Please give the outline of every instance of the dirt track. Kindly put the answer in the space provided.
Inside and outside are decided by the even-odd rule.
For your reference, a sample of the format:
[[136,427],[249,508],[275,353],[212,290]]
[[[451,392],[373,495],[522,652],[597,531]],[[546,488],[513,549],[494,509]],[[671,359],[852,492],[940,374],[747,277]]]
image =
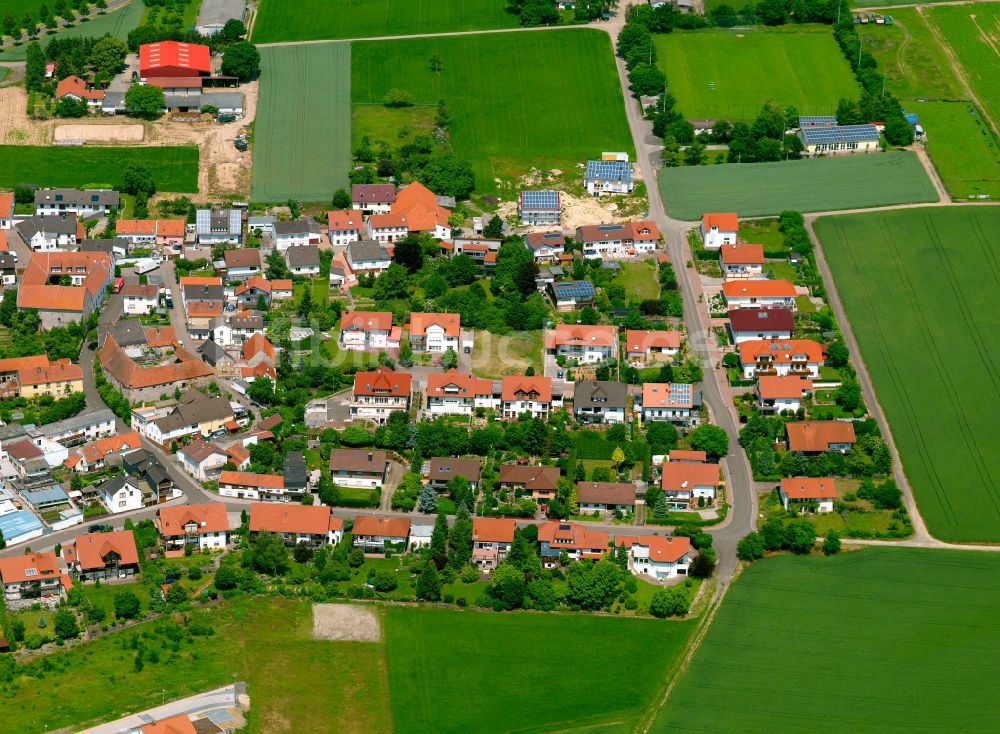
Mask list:
[[321,640],[341,640],[380,641],[380,625],[377,612],[374,608],[347,604],[313,604],[313,638]]
[[[83,138],[94,144],[109,142],[126,142],[130,145],[196,145],[200,147],[199,191],[200,197],[248,196],[250,187],[251,158],[249,153],[237,151],[233,143],[234,138],[254,120],[258,96],[258,82],[253,82],[239,87],[244,96],[244,119],[224,124],[210,122],[173,122],[166,118],[153,122],[140,122],[133,118],[123,116],[113,117],[94,116],[78,123],[69,124],[64,120],[31,120],[26,113],[27,94],[22,87],[0,88],[0,144],[49,145],[56,139]],[[65,130],[57,133],[58,129],[75,128],[77,135]],[[120,128],[114,131],[102,132],[101,128]]]

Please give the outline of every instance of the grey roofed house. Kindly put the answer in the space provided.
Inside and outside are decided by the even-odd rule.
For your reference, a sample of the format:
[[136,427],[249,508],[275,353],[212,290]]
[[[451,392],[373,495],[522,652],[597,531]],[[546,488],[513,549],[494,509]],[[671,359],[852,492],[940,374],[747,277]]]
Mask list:
[[222,347],[217,344],[214,340],[208,339],[201,344],[196,351],[206,363],[213,367],[217,367],[221,363],[228,361],[234,361]]
[[242,113],[244,108],[244,97],[241,93],[233,92],[215,92],[189,95],[179,94],[165,95],[164,107],[168,109],[180,108],[193,109],[199,109],[204,105],[210,105],[222,112],[233,112]]
[[198,209],[196,213],[196,234],[201,235],[216,235],[221,234],[235,236],[241,235],[241,215],[239,210],[233,209]]
[[244,316],[232,315],[228,316],[226,322],[232,329],[243,330],[264,330],[264,321],[263,316],[258,313]]
[[224,294],[224,287],[220,285],[186,284],[183,287],[183,293],[185,301],[222,301]]
[[577,482],[577,489],[578,499],[581,504],[614,505],[634,505],[636,498],[636,486],[630,483],[594,482]]
[[27,242],[38,232],[53,235],[75,235],[77,230],[77,218],[75,214],[64,214],[49,216],[31,216],[17,222],[15,226],[22,238]]
[[299,218],[299,219],[284,221],[276,221],[273,226],[273,230],[276,235],[291,235],[304,233],[315,234],[320,234],[320,229],[319,225],[315,220],[308,218]]
[[351,262],[380,261],[390,260],[391,258],[387,250],[378,242],[371,240],[362,240],[353,242],[348,245],[348,252]]
[[138,319],[123,319],[114,323],[99,334],[99,346],[103,347],[104,340],[109,336],[121,347],[145,345],[147,342],[143,325]]
[[289,490],[300,490],[304,491],[308,482],[308,471],[306,462],[303,452],[293,451],[285,455],[283,466],[283,472],[285,480],[285,488]]
[[35,490],[26,490],[21,492],[22,497],[30,504],[37,508],[43,508],[68,502],[70,498],[62,487],[56,485],[47,488]]
[[474,458],[432,457],[428,474],[429,480],[432,484],[445,484],[454,477],[463,476],[474,486],[480,481],[482,459]]
[[22,424],[16,423],[10,423],[0,427],[0,443],[15,440],[27,435],[28,435],[28,431]]
[[222,396],[209,397],[193,390],[185,395],[177,409],[184,417],[188,423],[199,423],[222,419],[232,415],[232,407],[227,399]]
[[113,91],[109,90],[105,92],[104,99],[102,103],[102,110],[108,110],[125,112],[125,107],[124,99],[125,97],[125,92],[121,91]]
[[261,231],[273,232],[273,226],[276,222],[276,218],[272,216],[252,216],[247,219],[248,229],[252,230],[257,229]]
[[0,251],[0,271],[11,271],[16,270],[16,261],[12,252],[8,251]]
[[316,267],[320,267],[319,249],[317,245],[306,245],[304,246],[293,246],[288,248],[285,253],[287,264],[289,268],[303,268]]
[[604,381],[589,380],[576,382],[574,389],[574,410],[589,409],[596,407],[604,409],[625,409],[627,401],[627,386],[623,383],[612,381]]
[[[115,415],[109,408],[93,411],[87,411],[76,416],[42,426],[40,431],[47,437],[55,436],[63,433],[80,431],[92,426],[96,426],[105,423],[114,423]],[[0,429],[0,440],[3,440],[2,429]]]
[[228,20],[235,19],[245,22],[246,16],[246,0],[203,0],[199,12],[195,28],[201,35],[212,35],[220,31]]
[[74,188],[52,188],[35,190],[34,200],[35,206],[67,206],[92,208],[103,207],[109,207],[118,208],[120,204],[120,196],[118,192],[110,189],[90,189],[82,190]]
[[455,197],[451,196],[440,195],[436,195],[436,201],[437,205],[445,208],[454,209],[457,204]]
[[95,239],[85,239],[80,241],[78,250],[82,252],[102,252],[113,255],[116,248],[127,253],[128,247],[128,242],[126,238],[120,237],[115,238]]

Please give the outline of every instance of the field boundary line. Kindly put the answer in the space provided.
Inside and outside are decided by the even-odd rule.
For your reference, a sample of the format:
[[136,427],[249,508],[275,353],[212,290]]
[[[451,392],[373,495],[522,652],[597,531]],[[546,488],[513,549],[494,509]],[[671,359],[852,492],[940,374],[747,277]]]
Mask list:
[[344,43],[368,41],[384,41],[418,39],[489,34],[589,29],[602,31],[611,36],[613,30],[606,24],[588,23],[576,25],[520,27],[497,29],[488,29],[434,33],[411,34],[335,39],[315,39],[295,41],[286,41],[263,43],[256,44],[258,48],[267,48],[334,43]]

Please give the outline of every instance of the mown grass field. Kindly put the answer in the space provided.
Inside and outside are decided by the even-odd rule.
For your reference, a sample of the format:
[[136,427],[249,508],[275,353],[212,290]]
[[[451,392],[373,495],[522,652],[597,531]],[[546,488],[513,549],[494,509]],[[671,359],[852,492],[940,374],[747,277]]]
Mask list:
[[955,542],[1000,541],[1000,436],[995,427],[995,407],[1000,396],[1000,346],[995,339],[994,296],[1000,283],[1000,210],[990,207],[948,207],[822,218],[815,226],[867,366],[927,526],[936,537]]
[[393,719],[397,734],[413,732],[532,732],[567,731],[600,726],[600,731],[629,731],[666,679],[683,650],[695,623],[557,614],[509,614],[396,607],[386,611],[384,618]]
[[31,183],[43,186],[64,187],[78,187],[87,184],[109,184],[115,188],[122,188],[124,169],[131,163],[146,165],[153,173],[158,191],[186,193],[197,193],[199,153],[197,146],[132,147],[66,146],[22,146],[0,145],[0,187],[9,189],[20,183]]
[[705,211],[736,211],[742,216],[775,215],[786,209],[807,212],[824,211],[937,201],[936,192],[914,152],[903,152],[861,154],[774,163],[726,164],[709,166],[664,168],[660,170],[659,183],[667,211],[673,217],[685,220],[697,220]]
[[[510,182],[533,168],[556,168],[570,173],[576,165],[609,149],[634,152],[608,34],[592,29],[567,30],[352,43],[351,93],[356,119],[376,110],[389,90],[400,89],[410,93],[415,104],[434,105],[443,99],[449,108],[451,142],[456,155],[473,163],[478,193],[497,191],[497,179]],[[437,53],[444,63],[441,72],[432,72],[428,60]],[[397,136],[384,141],[394,148],[400,144]]]
[[437,33],[515,27],[519,25],[519,16],[508,11],[509,4],[504,0],[439,0],[435,2],[416,3],[409,0],[350,0],[334,4],[327,0],[263,0],[253,32],[253,40],[257,43],[322,39],[343,39]]
[[650,732],[739,732],[750,734],[869,732],[873,734],[924,731],[995,731],[1000,701],[994,681],[993,662],[1000,647],[1000,630],[994,615],[1000,600],[1000,554],[937,550],[872,548],[827,558],[780,556],[756,562],[734,583],[691,664],[671,694]]
[[[123,648],[119,642],[151,629],[155,622],[112,635],[51,656],[57,667],[42,680],[16,679],[11,694],[0,697],[0,710],[4,731],[30,734],[64,728],[75,730],[161,704],[164,696],[167,701],[231,683],[234,675],[247,682],[252,704],[248,717],[248,731],[263,734],[285,731],[326,732],[334,719],[345,732],[391,731],[391,717],[387,706],[379,704],[389,696],[383,645],[374,643],[316,641],[312,639],[311,606],[306,602],[266,598],[237,600],[192,613],[196,619],[208,622],[216,630],[213,635],[183,642],[177,652],[157,647],[163,642],[154,639],[146,644],[159,651],[160,663],[147,662],[141,672],[134,671],[135,651]],[[59,705],[52,705],[53,691],[58,691]]]
[[351,160],[351,111],[350,107],[351,61],[351,44],[319,44],[300,46],[263,48],[261,52],[261,83],[255,130],[252,187],[252,197],[256,202],[284,201],[293,197],[300,201],[327,201],[336,189],[347,186]]
[[927,133],[927,147],[940,177],[952,195],[957,198],[987,197],[1000,200],[1000,146],[989,125],[972,103],[952,102],[910,101],[905,104],[906,111],[919,114],[920,123]]
[[[128,5],[121,9],[97,16],[83,22],[77,22],[74,26],[61,30],[57,33],[40,37],[39,41],[43,47],[51,37],[67,38],[79,36],[101,37],[106,34],[110,34],[122,40],[126,40],[128,33],[139,25],[145,7],[142,0],[133,0]],[[22,61],[26,59],[27,43],[20,46],[14,46],[0,53],[0,61]],[[31,12],[35,15],[41,3],[32,3]],[[23,10],[13,16],[19,20],[23,17]],[[53,10],[53,3],[48,3],[51,13]],[[6,3],[2,6],[6,9]]]
[[994,128],[1000,125],[1000,55],[1000,3],[985,3],[972,6],[954,6],[933,8],[926,11],[929,22],[934,24],[961,64],[968,80],[986,113],[994,121]]
[[705,30],[654,35],[659,65],[667,76],[670,92],[678,99],[678,107],[687,118],[714,118],[736,120],[752,120],[765,102],[771,101],[783,107],[794,104],[801,114],[832,114],[840,98],[856,98],[859,93],[858,87],[827,26],[790,25],[772,29],[738,33],[727,30]]
[[542,374],[542,365],[543,335],[542,331],[520,332],[503,336],[486,331],[476,331],[473,350],[471,355],[473,371],[480,377],[499,379],[506,375],[521,374],[530,366],[535,370],[536,374]]

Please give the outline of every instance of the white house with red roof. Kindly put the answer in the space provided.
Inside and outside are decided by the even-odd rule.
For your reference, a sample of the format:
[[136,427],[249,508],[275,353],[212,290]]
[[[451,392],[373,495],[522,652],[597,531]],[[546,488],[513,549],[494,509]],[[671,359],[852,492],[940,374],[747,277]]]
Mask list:
[[700,497],[714,502],[720,480],[720,466],[715,463],[695,463],[670,461],[662,465],[661,488],[671,510],[688,510]]
[[658,581],[687,575],[691,556],[691,546],[690,539],[684,536],[642,535],[644,536],[624,536],[617,539],[618,543],[624,546],[628,555],[628,568],[633,574],[649,576]]
[[720,260],[720,266],[723,278],[727,280],[740,279],[756,279],[763,278],[763,268],[765,260],[763,246],[759,244],[724,244],[719,248]]
[[403,217],[408,233],[426,232],[438,240],[451,239],[452,230],[448,223],[449,211],[438,203],[438,197],[420,182],[415,181],[397,190],[396,199],[391,208],[392,215]]
[[692,424],[700,421],[701,394],[694,385],[683,383],[643,383],[639,405],[634,406],[634,410],[641,413],[643,422],[665,421],[684,424]]
[[782,479],[778,489],[780,499],[785,510],[790,511],[794,509],[801,512],[812,512],[825,513],[834,511],[834,503],[837,497],[837,493],[834,479],[830,477],[790,477]]
[[23,600],[27,603],[42,602],[53,605],[65,597],[66,590],[70,585],[68,577],[60,571],[58,558],[51,552],[33,552],[0,558],[0,582],[3,586],[4,601],[9,604]]
[[393,348],[398,348],[401,329],[392,325],[392,312],[348,311],[343,314],[341,321],[340,345],[345,349],[355,351],[378,351]]
[[523,238],[526,246],[533,254],[536,262],[549,262],[554,260],[565,252],[566,239],[561,232],[540,232],[525,234]]
[[60,100],[67,97],[77,101],[82,101],[86,103],[89,110],[100,109],[106,94],[104,89],[94,87],[75,75],[71,75],[59,81],[56,90],[56,99]]
[[[15,208],[15,201],[13,192],[0,192],[0,230],[10,230],[13,226],[13,219]],[[5,245],[6,239],[5,237],[1,239]],[[2,249],[8,249],[4,246]]]
[[283,475],[264,474],[249,472],[227,471],[221,471],[219,478],[219,495],[225,497],[233,497],[239,499],[251,499],[287,502],[300,497],[302,493],[297,493],[293,496],[286,487]]
[[546,334],[546,349],[557,355],[576,360],[579,364],[591,364],[607,361],[618,356],[618,330],[616,326],[607,325],[559,324],[554,331]]
[[373,214],[369,217],[367,225],[367,235],[368,239],[380,244],[390,244],[406,237],[409,233],[408,221],[405,215],[398,213],[388,212],[380,214]]
[[375,372],[356,372],[350,410],[352,418],[368,419],[380,424],[387,422],[392,412],[401,411],[408,411],[410,405],[412,376],[408,373],[394,371],[381,365]]
[[427,375],[426,396],[426,411],[433,415],[451,414],[456,415],[471,415],[477,407],[496,408],[499,403],[494,397],[492,380],[477,377],[471,373],[467,374],[460,373],[456,368],[443,373],[432,372]]
[[716,250],[726,244],[736,244],[738,231],[738,218],[736,213],[704,213],[700,229],[704,248],[708,250]]
[[681,345],[681,331],[645,330],[626,330],[626,351],[627,359],[631,362],[641,364],[657,361],[670,361],[679,353]]
[[795,311],[797,293],[794,284],[784,280],[773,280],[761,279],[757,280],[740,279],[726,281],[721,288],[727,310],[745,308],[784,308]]
[[328,235],[331,245],[346,245],[360,240],[364,226],[363,217],[360,211],[354,210],[349,211],[341,210],[327,211]]
[[598,559],[603,554],[609,551],[609,536],[607,532],[591,529],[578,523],[569,522],[549,521],[538,526],[538,537],[541,561],[546,568],[552,568],[558,565],[561,553],[565,553],[571,561],[585,558]]
[[744,379],[753,379],[763,375],[793,376],[818,378],[825,359],[824,345],[808,339],[792,339],[788,340],[747,340],[737,346]]
[[279,534],[288,546],[303,543],[315,546],[324,545],[336,545],[343,538],[343,518],[332,515],[330,507],[318,505],[255,503],[250,505],[249,518],[249,532],[254,535],[263,532]]
[[473,541],[473,562],[485,570],[493,569],[506,558],[512,545],[515,531],[515,521],[510,518],[500,518],[474,517],[472,535]]
[[219,501],[206,503],[159,507],[155,523],[161,537],[168,548],[183,550],[188,544],[200,550],[225,548],[228,543],[230,526],[225,505]]
[[132,530],[123,530],[111,532],[100,532],[77,536],[73,543],[62,548],[62,556],[65,563],[84,581],[99,579],[120,578],[136,575],[139,571],[139,557]]
[[543,376],[533,376],[513,375],[504,377],[502,381],[501,398],[501,414],[504,419],[514,419],[524,413],[529,413],[531,417],[546,420],[554,407],[561,407],[562,403],[561,395],[556,399],[553,395],[551,378]]
[[360,548],[366,552],[382,553],[389,546],[406,548],[410,532],[410,519],[368,515],[358,515],[355,520],[352,531],[354,547]]
[[730,337],[734,344],[755,340],[786,340],[792,338],[794,331],[794,314],[788,309],[743,308],[730,310],[727,314],[729,320],[728,329]]
[[411,346],[414,352],[425,352],[444,353],[449,347],[458,353],[461,333],[460,322],[460,315],[456,313],[437,313],[413,312],[410,317],[409,336]]
[[813,391],[813,381],[809,378],[803,378],[797,375],[762,375],[758,377],[754,392],[757,407],[761,412],[779,414],[785,411],[798,411],[805,397]]
[[576,238],[583,248],[583,254],[585,258],[615,259],[635,256],[655,251],[659,243],[659,232],[656,224],[651,219],[614,224],[590,225],[578,227],[576,231]]

